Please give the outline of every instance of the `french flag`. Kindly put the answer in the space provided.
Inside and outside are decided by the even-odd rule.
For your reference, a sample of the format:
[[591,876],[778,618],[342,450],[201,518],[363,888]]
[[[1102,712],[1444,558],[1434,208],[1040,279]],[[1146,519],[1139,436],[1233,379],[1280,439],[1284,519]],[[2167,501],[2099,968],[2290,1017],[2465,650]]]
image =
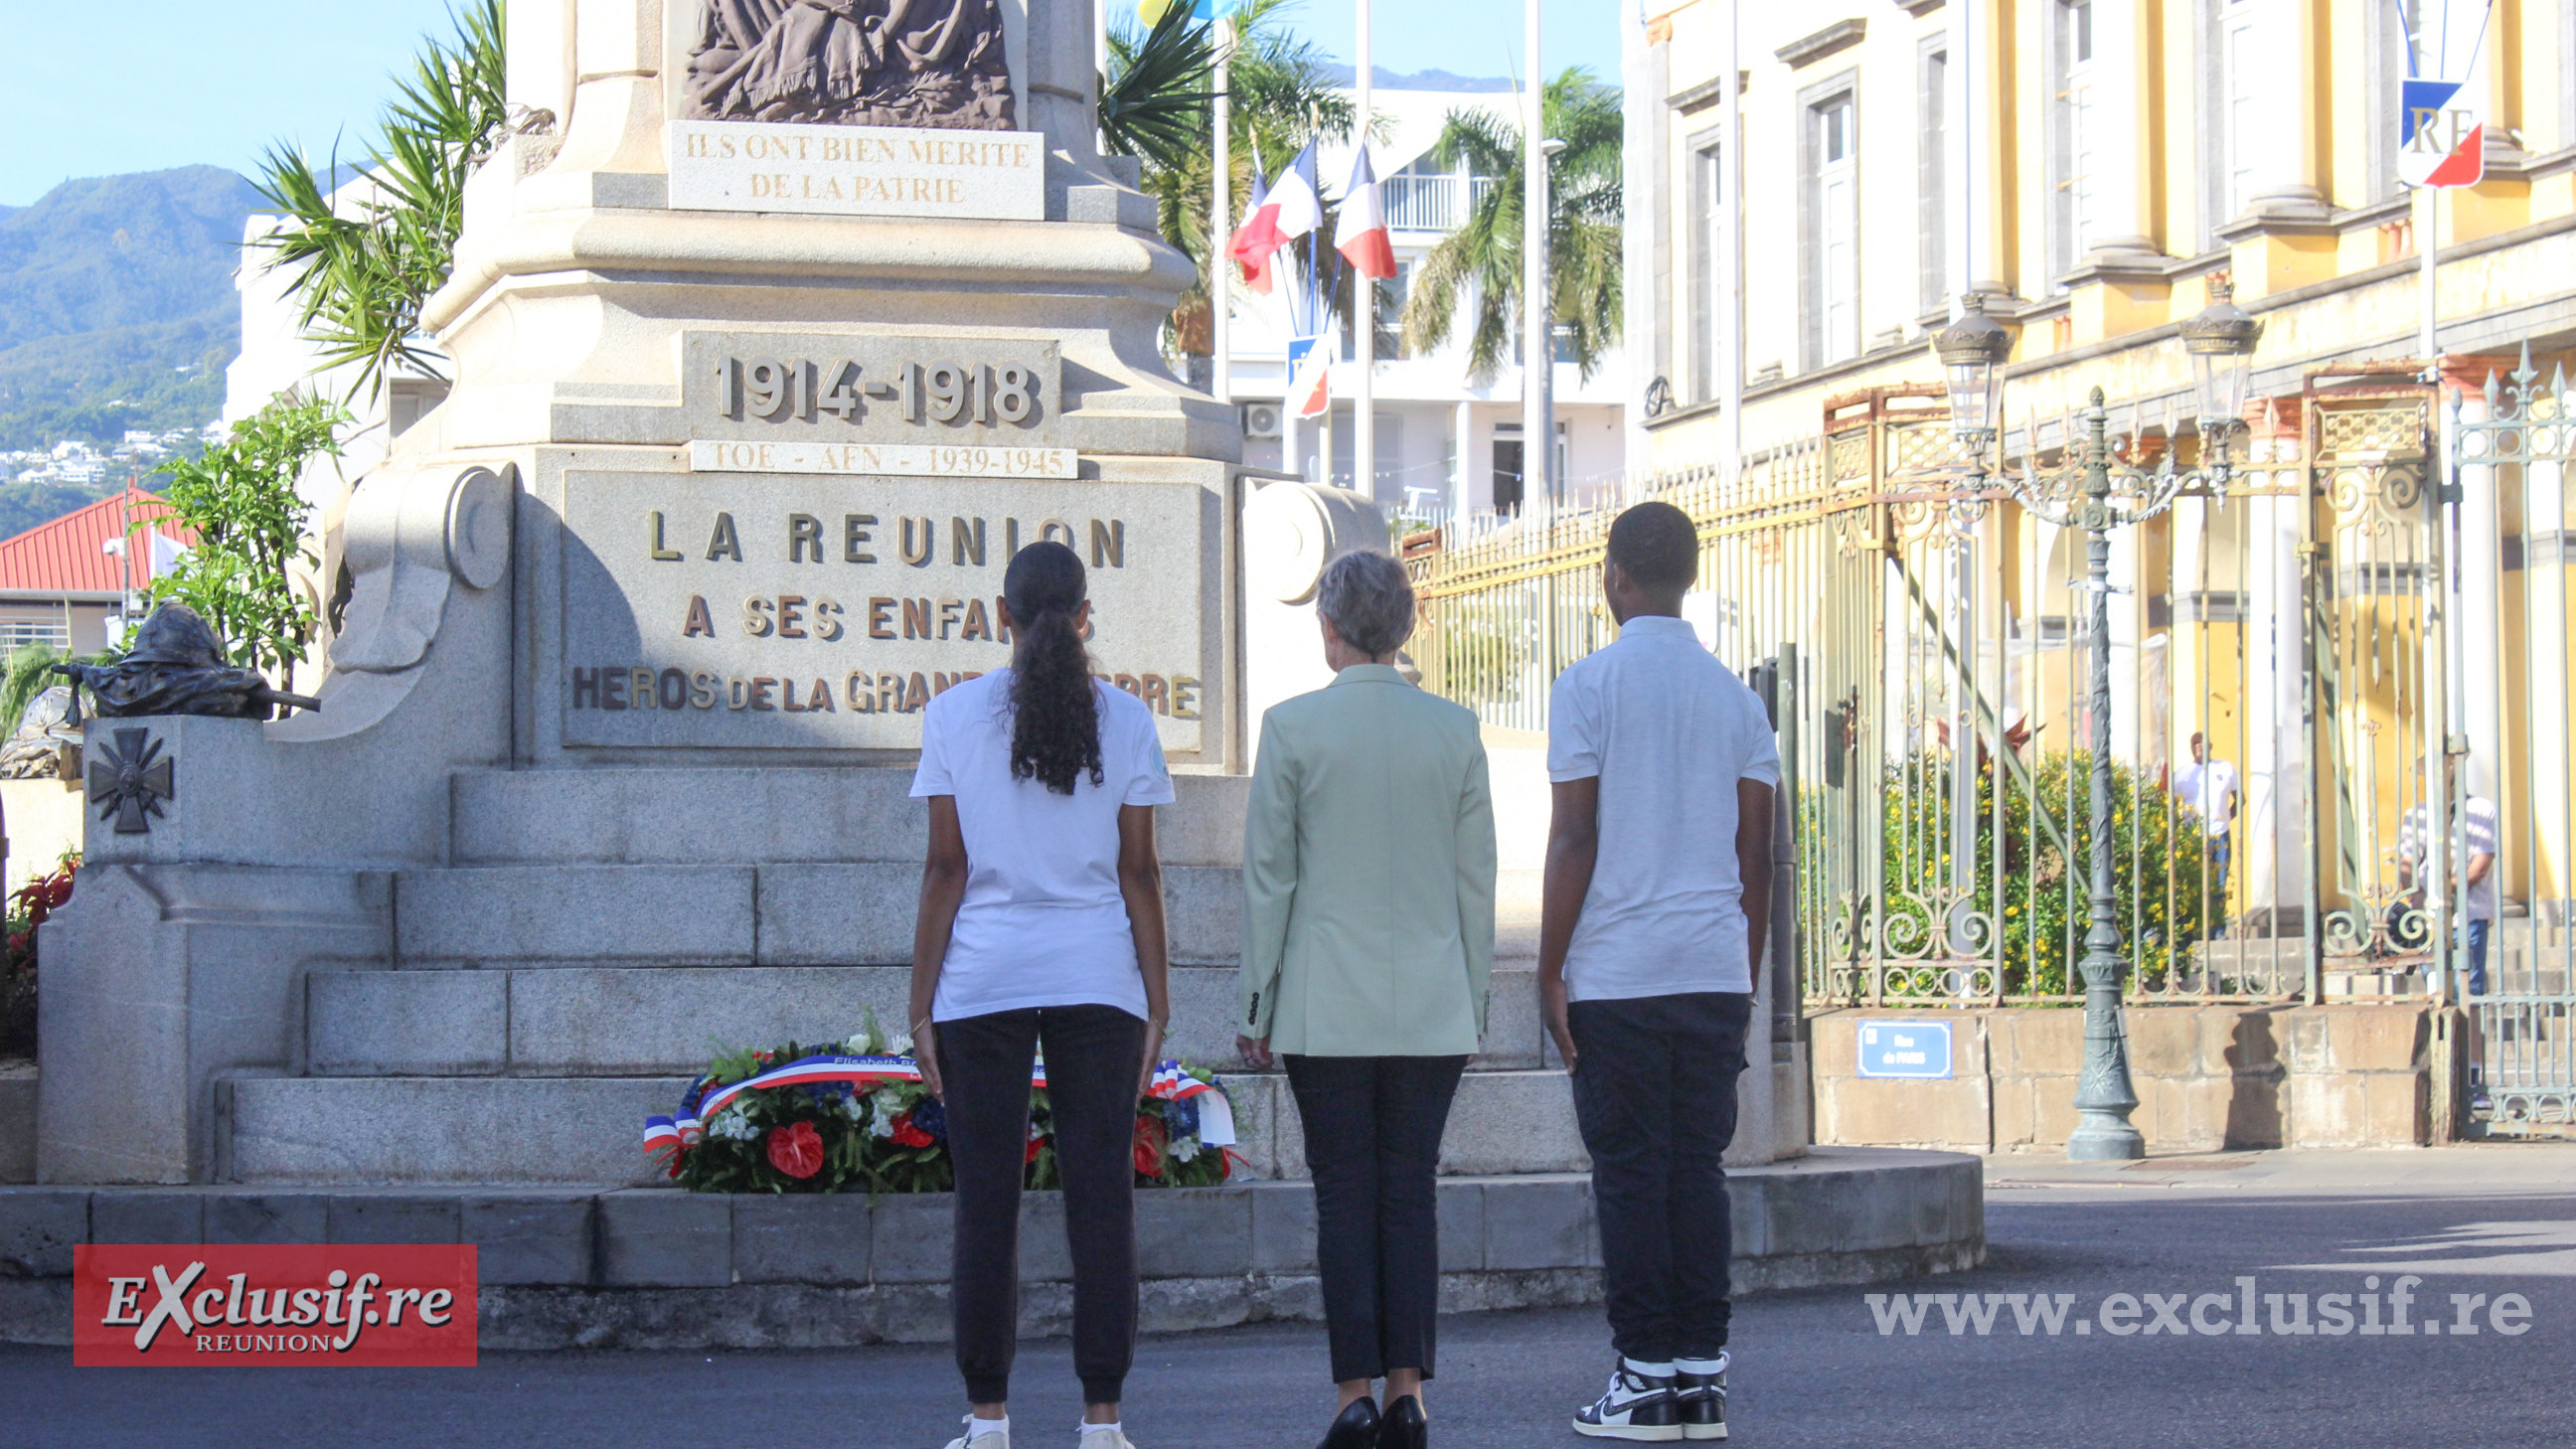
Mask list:
[[1386,221],[1379,186],[1373,172],[1365,143],[1356,150],[1353,169],[1339,210],[1335,238],[1336,249],[1361,277],[1376,280],[1393,278],[1398,270]]
[[1324,215],[1315,180],[1315,148],[1311,140],[1279,179],[1255,205],[1251,215],[1233,242],[1238,261],[1251,254],[1266,257],[1290,241],[1308,234],[1320,225]]
[[[1253,157],[1253,174],[1249,209],[1245,222],[1235,230],[1228,243],[1228,254],[1241,268],[1246,285],[1256,294],[1267,295],[1274,289],[1276,274],[1274,261],[1277,242],[1263,248],[1255,232],[1255,225],[1266,204],[1269,189],[1256,151]],[[1275,230],[1275,211],[1271,221]]]

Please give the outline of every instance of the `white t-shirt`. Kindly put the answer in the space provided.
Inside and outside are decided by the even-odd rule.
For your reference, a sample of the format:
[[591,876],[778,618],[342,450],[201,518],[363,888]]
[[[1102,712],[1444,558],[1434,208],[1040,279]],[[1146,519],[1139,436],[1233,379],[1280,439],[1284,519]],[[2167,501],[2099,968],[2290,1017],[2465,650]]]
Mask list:
[[2224,760],[2211,760],[2205,763],[2195,762],[2186,765],[2176,774],[2175,793],[2182,801],[2199,811],[2205,836],[2216,838],[2229,834],[2237,811],[2238,773],[2232,763]]
[[[2446,870],[2460,871],[2478,854],[2496,855],[2499,849],[2499,814],[2495,801],[2471,794],[2464,803],[2455,800],[2454,827]],[[2401,819],[2398,853],[2411,866],[2420,887],[2426,865],[2428,804],[2418,801]],[[2486,876],[2466,889],[2465,916],[2472,921],[2493,921],[2499,918],[2498,862],[2491,864]]]
[[1549,772],[1556,783],[1599,777],[1598,850],[1592,878],[1565,965],[1569,1000],[1626,999],[1696,992],[1750,992],[1752,985],[1736,843],[1740,779],[1778,786],[1779,761],[1773,732],[1760,699],[1700,643],[1691,625],[1678,617],[1642,616],[1628,620],[1616,641],[1566,669],[1556,681],[1550,708]]
[[1121,806],[1169,804],[1175,795],[1148,707],[1124,691],[1096,682],[1103,783],[1080,774],[1070,797],[1010,775],[1011,671],[1003,669],[957,685],[931,699],[924,712],[922,755],[910,793],[915,798],[954,796],[968,861],[967,881],[930,1013],[936,1022],[1045,1006],[1102,1004],[1144,1016],[1147,1003],[1117,869]]

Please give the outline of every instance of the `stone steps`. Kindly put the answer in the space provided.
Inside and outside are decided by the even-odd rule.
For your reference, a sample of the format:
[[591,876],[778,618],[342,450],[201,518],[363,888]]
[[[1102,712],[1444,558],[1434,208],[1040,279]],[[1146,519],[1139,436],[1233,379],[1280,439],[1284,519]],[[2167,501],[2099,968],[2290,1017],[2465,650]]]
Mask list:
[[[646,1116],[673,1111],[690,1077],[674,1076],[293,1077],[232,1079],[217,1083],[218,1180],[243,1183],[372,1184],[496,1183],[648,1186],[660,1179],[639,1143]],[[1444,1173],[1496,1175],[1587,1169],[1562,1072],[1533,1070],[1473,1072],[1463,1081],[1450,1117],[1441,1163]],[[1261,1178],[1304,1178],[1303,1139],[1284,1076],[1227,1074],[1243,1157]]]
[[[451,777],[451,862],[460,865],[683,865],[785,863],[920,862],[926,838],[926,807],[908,797],[911,767],[635,768],[459,771]],[[1158,848],[1166,866],[1239,866],[1249,777],[1178,773],[1174,778],[1176,801],[1157,811]]]
[[[813,1348],[946,1338],[951,1200],[944,1195],[696,1195],[664,1189],[554,1189],[485,1181],[383,1190],[315,1184],[126,1189],[63,1187],[0,1188],[0,1341],[67,1343],[74,1248],[83,1243],[471,1243],[477,1246],[481,1344],[487,1349]],[[1984,1256],[1980,1166],[1973,1156],[1823,1147],[1807,1158],[1730,1172],[1734,1282],[1739,1292],[1870,1282],[1975,1266]],[[1143,1326],[1179,1332],[1262,1319],[1319,1319],[1312,1191],[1303,1183],[1269,1181],[1136,1194]],[[1598,1234],[1584,1176],[1444,1178],[1437,1203],[1444,1312],[1598,1301]],[[1022,1332],[1066,1332],[1069,1272],[1058,1193],[1023,1196]]]
[[[398,965],[778,966],[909,963],[920,880],[920,865],[900,860],[756,863],[504,865],[405,870],[393,874],[394,958]],[[1237,868],[1167,865],[1164,874],[1171,959],[1186,964],[1232,964],[1240,954],[1241,888]]]
[[[694,965],[315,971],[306,982],[306,1071],[321,1076],[596,1076],[683,1075],[700,1072],[717,1050],[795,1041],[818,1045],[847,1037],[873,1016],[886,1033],[900,1031],[908,1020],[910,967]],[[1236,971],[1232,966],[1177,966],[1171,972],[1172,1021],[1166,1051],[1178,1059],[1223,1070],[1235,1061]],[[1535,1069],[1554,1060],[1539,1028],[1534,970],[1508,962],[1493,978],[1485,1050],[1470,1070]]]

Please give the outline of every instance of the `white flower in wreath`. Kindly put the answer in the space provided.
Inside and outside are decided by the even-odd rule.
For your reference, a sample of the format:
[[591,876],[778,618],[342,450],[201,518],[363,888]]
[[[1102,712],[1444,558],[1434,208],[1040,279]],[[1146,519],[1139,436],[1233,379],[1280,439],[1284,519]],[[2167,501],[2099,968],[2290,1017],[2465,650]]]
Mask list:
[[751,1140],[759,1135],[759,1129],[751,1123],[745,1104],[738,1099],[726,1107],[708,1129],[711,1135],[737,1141]]
[[1202,1149],[1200,1139],[1194,1135],[1184,1135],[1173,1140],[1170,1145],[1170,1155],[1176,1162],[1185,1163],[1192,1162]]
[[875,1042],[870,1030],[863,1028],[841,1043],[846,1054],[861,1056],[872,1055],[875,1050]]
[[892,1038],[887,1046],[887,1052],[891,1055],[908,1057],[913,1054],[915,1044],[911,1034],[901,1033]]
[[871,1110],[870,1135],[880,1138],[889,1138],[893,1135],[895,1120],[904,1110],[900,1095],[891,1088],[881,1088],[868,1099]]
[[867,1099],[856,1094],[852,1094],[843,1098],[840,1103],[841,1112],[854,1122],[865,1120],[868,1115],[868,1106]]

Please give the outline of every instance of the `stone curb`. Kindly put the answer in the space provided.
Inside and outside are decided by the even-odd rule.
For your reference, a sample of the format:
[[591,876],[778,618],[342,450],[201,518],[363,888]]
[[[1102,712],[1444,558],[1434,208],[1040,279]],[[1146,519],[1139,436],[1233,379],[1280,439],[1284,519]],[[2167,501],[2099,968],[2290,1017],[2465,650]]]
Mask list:
[[[68,1315],[56,1308],[76,1245],[87,1242],[476,1243],[485,1347],[813,1347],[945,1337],[948,1196],[719,1196],[664,1189],[339,1189],[304,1191],[219,1186],[158,1188],[0,1187],[0,1341],[68,1342]],[[1964,1154],[1825,1148],[1805,1158],[1730,1173],[1737,1283],[1748,1291],[1860,1282],[1974,1266],[1984,1255],[1981,1164]],[[1136,1201],[1146,1327],[1160,1331],[1319,1315],[1311,1184],[1263,1181],[1212,1188],[1140,1191]],[[1439,1201],[1444,1308],[1457,1311],[1598,1301],[1599,1252],[1587,1175],[1442,1178]],[[1024,1330],[1063,1333],[1071,1307],[1059,1193],[1023,1197]]]

